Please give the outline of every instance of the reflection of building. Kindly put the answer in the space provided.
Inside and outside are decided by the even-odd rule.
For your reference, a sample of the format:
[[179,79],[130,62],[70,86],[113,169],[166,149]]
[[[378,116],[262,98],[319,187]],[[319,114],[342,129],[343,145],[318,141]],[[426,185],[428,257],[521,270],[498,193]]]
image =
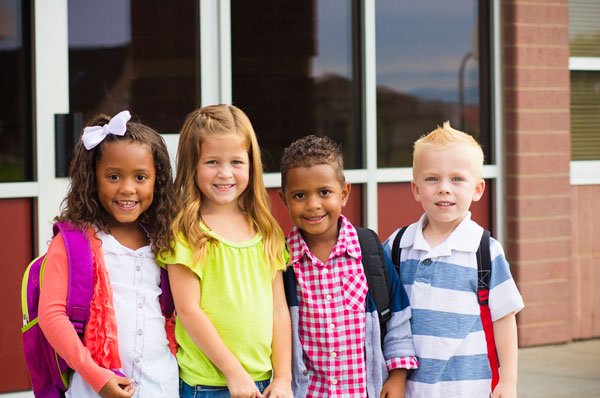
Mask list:
[[[297,136],[312,132],[329,134],[344,144],[348,176],[355,185],[347,213],[354,221],[376,226],[384,238],[397,226],[411,222],[421,211],[410,195],[410,154],[413,140],[448,119],[457,124],[460,110],[456,95],[439,98],[408,90],[394,90],[377,80],[376,65],[386,60],[369,56],[369,46],[381,45],[369,40],[379,19],[366,20],[372,4],[404,7],[403,12],[426,6],[424,2],[316,0],[311,2],[230,1],[231,9],[213,9],[209,1],[147,2],[122,0],[119,4],[130,3],[129,42],[121,45],[70,48],[66,20],[71,2],[35,1],[35,8],[16,0],[3,2],[14,8],[25,7],[9,19],[21,28],[18,45],[6,46],[5,33],[0,33],[0,215],[0,248],[11,257],[5,263],[2,332],[0,392],[30,388],[20,352],[18,295],[22,270],[33,254],[46,245],[51,217],[55,215],[67,181],[54,176],[54,113],[106,111],[112,113],[127,105],[136,115],[163,132],[176,132],[185,114],[199,103],[232,102],[248,112],[267,154],[265,161],[273,171],[283,148]],[[466,129],[485,142],[489,153],[486,171],[488,194],[474,209],[474,216],[503,239],[507,254],[527,307],[518,317],[520,344],[533,345],[600,336],[600,289],[594,283],[600,278],[598,237],[600,210],[596,204],[600,155],[593,143],[576,139],[588,133],[579,116],[599,114],[590,104],[598,100],[591,89],[600,83],[598,70],[569,58],[569,5],[579,2],[507,2],[479,0],[474,7],[490,4],[496,12],[502,3],[502,20],[498,14],[473,13],[493,27],[491,41],[479,40],[479,58],[488,60],[488,71],[480,64],[478,74],[487,76],[491,85],[479,84],[480,103],[464,107]],[[338,31],[347,32],[339,58],[335,48],[324,46],[319,29],[325,23],[319,11],[323,3],[346,6],[347,20],[326,19]],[[313,73],[314,58],[327,54],[353,73]],[[275,214],[290,225],[275,192],[271,190]],[[576,47],[599,46],[594,35],[574,40]],[[570,93],[583,105],[571,112]],[[278,175],[265,176],[270,187],[277,187]],[[440,18],[432,7],[427,16]],[[459,63],[451,74],[457,80]],[[581,155],[593,163],[581,163]],[[390,42],[404,39],[394,36]]]

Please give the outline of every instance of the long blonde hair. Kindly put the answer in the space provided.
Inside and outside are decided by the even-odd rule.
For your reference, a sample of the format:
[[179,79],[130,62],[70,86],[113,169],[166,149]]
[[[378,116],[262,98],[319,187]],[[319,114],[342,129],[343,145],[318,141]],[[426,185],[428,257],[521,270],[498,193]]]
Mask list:
[[196,183],[195,177],[197,164],[200,158],[202,143],[211,137],[233,135],[242,137],[249,156],[250,166],[248,186],[239,199],[252,227],[262,235],[266,261],[274,275],[278,264],[284,264],[285,238],[279,225],[271,214],[270,201],[263,180],[263,169],[260,151],[255,132],[246,114],[237,107],[229,105],[211,105],[194,111],[188,115],[181,130],[177,155],[177,170],[175,184],[176,199],[175,204],[176,214],[172,229],[177,240],[182,233],[192,249],[194,266],[201,265],[206,255],[207,242],[215,240],[200,227],[200,211],[202,200],[202,194]]

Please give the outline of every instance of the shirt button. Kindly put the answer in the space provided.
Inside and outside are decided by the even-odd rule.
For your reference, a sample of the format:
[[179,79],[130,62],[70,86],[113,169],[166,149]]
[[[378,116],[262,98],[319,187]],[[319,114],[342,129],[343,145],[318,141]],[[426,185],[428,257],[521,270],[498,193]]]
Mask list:
[[141,303],[138,303],[138,308],[141,309],[143,308],[143,303],[139,302]]
[[140,358],[138,357],[136,357],[134,361],[136,362],[134,363],[139,363],[140,362]]
[[336,385],[338,382],[339,381],[335,378],[332,379],[332,384]]
[[141,269],[140,265],[137,265],[136,267],[136,271],[140,271]]
[[142,329],[138,329],[137,332],[137,334],[141,336],[143,334],[143,330]]
[[334,325],[333,323],[329,325],[330,330],[331,329],[334,329],[335,327],[335,323]]
[[330,271],[326,268],[324,268],[322,272],[325,273],[325,274],[329,272]]
[[332,358],[336,358],[337,357],[337,353],[335,352],[331,352],[331,356]]
[[308,370],[304,370],[303,373],[304,376],[306,376],[310,373],[309,372]]
[[432,261],[430,260],[432,259],[427,258],[429,259],[426,259],[423,261],[424,265],[430,265]]
[[332,296],[331,295],[327,295],[326,298],[328,301],[332,299]]

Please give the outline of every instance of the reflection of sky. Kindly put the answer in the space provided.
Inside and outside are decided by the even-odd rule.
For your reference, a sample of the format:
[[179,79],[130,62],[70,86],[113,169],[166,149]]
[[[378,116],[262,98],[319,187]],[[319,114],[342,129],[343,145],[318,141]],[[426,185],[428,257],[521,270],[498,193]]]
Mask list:
[[0,50],[13,50],[22,46],[22,38],[21,33],[22,29],[21,22],[21,9],[19,0],[0,0]]
[[347,0],[317,0],[317,31],[318,45],[317,56],[313,58],[313,76],[320,76],[331,73],[343,76],[348,78],[352,78],[352,52],[351,42],[352,38],[351,29],[352,18],[351,11],[351,1]]
[[131,41],[130,22],[130,0],[68,0],[69,44],[70,48],[107,47],[114,47],[126,45]]
[[[477,19],[477,1],[453,0],[442,1],[430,0],[411,1],[407,0],[377,0],[376,8],[377,84],[382,86],[432,99],[456,100],[458,96],[458,78],[461,59],[477,45],[471,43],[474,26]],[[465,75],[465,93],[467,102],[478,101],[478,67],[475,58],[471,57],[466,64]]]

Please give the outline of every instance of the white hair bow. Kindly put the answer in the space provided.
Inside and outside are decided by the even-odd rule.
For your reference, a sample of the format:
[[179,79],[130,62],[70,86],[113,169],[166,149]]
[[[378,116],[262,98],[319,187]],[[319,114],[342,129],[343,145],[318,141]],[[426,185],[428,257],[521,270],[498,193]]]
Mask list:
[[129,111],[125,110],[117,114],[110,120],[108,124],[101,126],[90,126],[85,128],[82,137],[82,141],[86,149],[89,150],[95,147],[103,141],[107,135],[111,134],[123,136],[126,131],[126,123],[130,120],[131,116]]

